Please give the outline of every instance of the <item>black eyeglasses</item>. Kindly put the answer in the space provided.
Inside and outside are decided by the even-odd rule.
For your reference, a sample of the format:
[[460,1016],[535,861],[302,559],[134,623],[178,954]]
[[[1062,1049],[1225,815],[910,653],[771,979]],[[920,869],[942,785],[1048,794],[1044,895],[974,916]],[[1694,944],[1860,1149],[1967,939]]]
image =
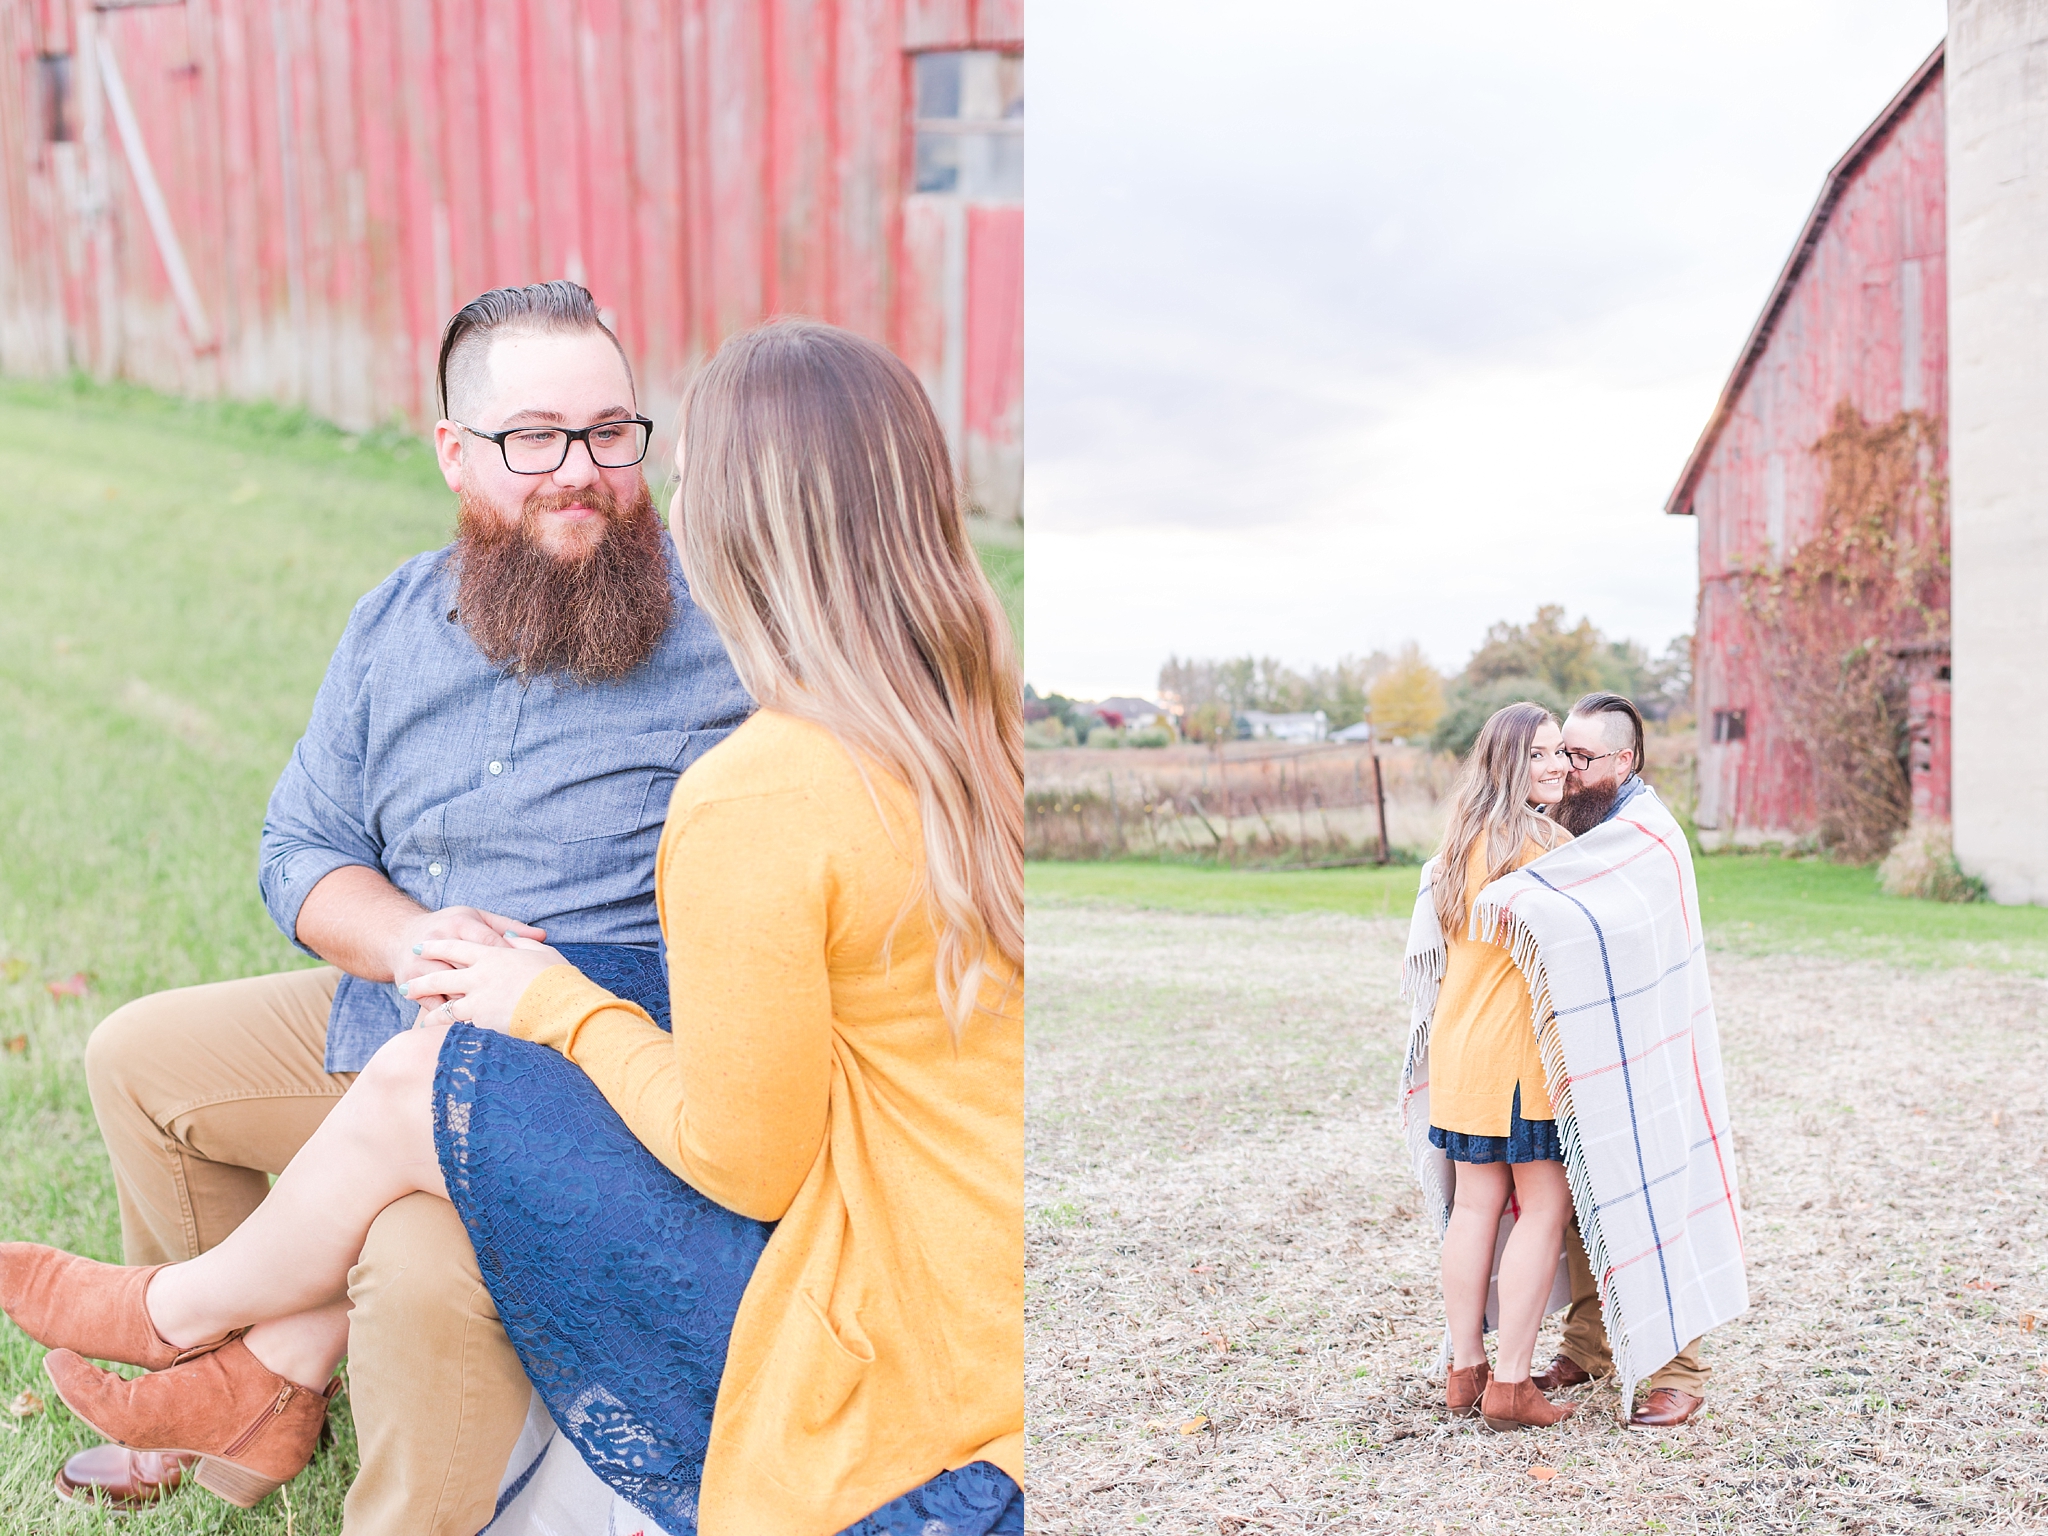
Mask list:
[[1609,757],[1620,755],[1621,750],[1597,755],[1575,750],[1567,749],[1566,754],[1574,767],[1582,771],[1589,767],[1594,763]]
[[566,460],[571,443],[583,440],[594,464],[601,468],[629,468],[642,462],[648,450],[653,423],[646,418],[632,417],[601,422],[577,431],[552,427],[521,427],[491,434],[456,422],[465,431],[497,445],[509,472],[526,475],[550,474],[559,469]]

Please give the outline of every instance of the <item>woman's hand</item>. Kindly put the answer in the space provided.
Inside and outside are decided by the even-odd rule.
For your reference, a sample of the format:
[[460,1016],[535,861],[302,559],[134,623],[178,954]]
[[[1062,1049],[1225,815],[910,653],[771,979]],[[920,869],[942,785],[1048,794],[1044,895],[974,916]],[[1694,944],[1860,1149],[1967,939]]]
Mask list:
[[506,948],[453,939],[426,939],[414,948],[420,959],[442,962],[453,969],[434,971],[402,985],[408,995],[445,997],[447,1002],[431,1010],[421,1022],[432,1023],[464,1022],[499,1032],[507,1032],[518,1001],[528,986],[541,972],[566,961],[556,950],[508,930],[504,937]]

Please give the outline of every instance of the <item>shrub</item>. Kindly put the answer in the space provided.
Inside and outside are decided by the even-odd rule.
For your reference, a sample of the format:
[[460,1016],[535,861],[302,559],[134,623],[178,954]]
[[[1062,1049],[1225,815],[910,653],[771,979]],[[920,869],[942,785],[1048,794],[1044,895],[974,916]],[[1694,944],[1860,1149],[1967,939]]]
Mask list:
[[1955,857],[1950,823],[1924,818],[1914,820],[1877,869],[1880,887],[1889,895],[1949,902],[1971,902],[1985,899],[1984,882],[1963,872]]
[[1554,689],[1543,680],[1529,677],[1506,677],[1474,686],[1461,683],[1453,689],[1447,712],[1440,719],[1430,740],[1433,748],[1462,757],[1469,752],[1486,721],[1500,709],[1515,702],[1536,702],[1562,719],[1571,701],[1558,698]]
[[1024,741],[1027,748],[1047,749],[1077,745],[1076,733],[1056,716],[1049,715],[1028,722],[1024,728]]

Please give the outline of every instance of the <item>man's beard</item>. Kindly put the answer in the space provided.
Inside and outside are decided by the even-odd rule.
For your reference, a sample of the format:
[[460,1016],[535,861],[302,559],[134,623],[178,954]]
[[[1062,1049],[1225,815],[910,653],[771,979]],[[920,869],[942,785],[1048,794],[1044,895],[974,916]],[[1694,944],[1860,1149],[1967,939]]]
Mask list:
[[[455,552],[460,620],[475,644],[490,662],[530,675],[560,672],[579,682],[617,681],[651,657],[672,619],[673,597],[662,542],[662,524],[644,482],[633,502],[624,504],[601,482],[583,491],[530,495],[516,525],[508,525],[494,507],[466,490],[462,494]],[[563,553],[553,553],[539,541],[539,514],[576,504],[588,505],[599,517],[562,530]]]
[[1603,822],[1618,796],[1621,786],[1618,782],[1573,791],[1568,788],[1564,797],[1551,813],[1551,818],[1564,827],[1575,837],[1581,836]]

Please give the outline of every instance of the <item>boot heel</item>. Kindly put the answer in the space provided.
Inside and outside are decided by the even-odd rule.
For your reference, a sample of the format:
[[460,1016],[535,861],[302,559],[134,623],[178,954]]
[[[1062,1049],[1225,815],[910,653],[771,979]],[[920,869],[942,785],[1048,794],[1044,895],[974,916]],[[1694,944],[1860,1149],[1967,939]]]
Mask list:
[[281,1486],[281,1482],[232,1463],[213,1457],[202,1457],[191,1476],[198,1484],[231,1504],[244,1509],[252,1508]]

